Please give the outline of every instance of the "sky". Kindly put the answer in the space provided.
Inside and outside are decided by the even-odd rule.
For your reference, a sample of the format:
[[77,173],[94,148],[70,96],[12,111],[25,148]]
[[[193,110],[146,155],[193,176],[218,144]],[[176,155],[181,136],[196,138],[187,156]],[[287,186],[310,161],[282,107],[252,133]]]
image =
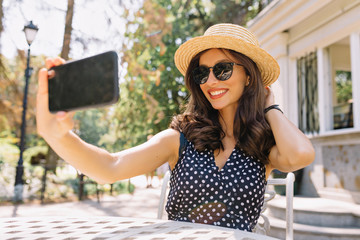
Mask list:
[[57,8],[65,10],[63,11],[40,11],[37,9],[39,1],[32,1],[33,5],[30,1],[24,1],[20,3],[16,1],[6,0],[3,2],[4,12],[4,32],[2,33],[1,42],[2,49],[1,50],[4,56],[11,59],[16,53],[17,49],[27,50],[28,46],[23,30],[24,26],[28,24],[30,20],[40,28],[33,43],[31,46],[31,54],[34,55],[47,54],[56,56],[61,50],[63,32],[64,32],[65,11],[67,1],[57,1],[58,3]]
[[[4,56],[8,58],[13,58],[16,54],[18,49],[27,50],[28,46],[23,29],[31,20],[38,26],[39,30],[31,46],[31,55],[37,55],[56,56],[60,54],[62,45],[67,4],[67,0],[3,0],[4,16],[4,31],[1,37],[1,51]],[[75,0],[75,6],[73,24],[73,36],[70,57],[76,59],[92,55],[109,50],[120,49],[122,43],[121,38],[125,31],[125,21],[119,17],[123,10],[116,4],[119,0],[100,1],[94,0]],[[96,37],[98,41],[85,45],[76,40],[76,36]],[[130,0],[125,0],[124,4],[135,8],[138,6],[132,6]],[[117,37],[110,36],[111,31],[113,35],[113,31],[117,31]],[[111,20],[111,27],[108,23],[109,19],[104,16],[110,16]]]

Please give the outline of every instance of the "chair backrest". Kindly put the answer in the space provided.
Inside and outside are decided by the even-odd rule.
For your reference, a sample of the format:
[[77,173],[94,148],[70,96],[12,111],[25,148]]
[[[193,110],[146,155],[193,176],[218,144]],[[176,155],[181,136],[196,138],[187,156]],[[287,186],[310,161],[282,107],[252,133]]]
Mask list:
[[[268,235],[270,228],[270,223],[268,217],[264,215],[264,211],[265,211],[267,207],[267,203],[271,200],[276,196],[276,191],[269,189],[269,186],[274,185],[285,185],[286,191],[286,240],[293,240],[293,204],[294,186],[295,176],[292,172],[288,173],[286,178],[274,178],[268,179],[267,183],[267,187],[265,195],[264,204],[260,216],[264,220],[260,224],[260,220],[253,231],[259,234]],[[164,176],[161,190],[160,199],[158,210],[158,214],[157,218],[160,219],[163,217],[166,195],[170,178],[170,171],[167,171]]]
[[163,179],[161,189],[160,199],[159,202],[158,213],[157,217],[158,219],[162,219],[165,206],[165,202],[169,183],[170,177],[170,171],[167,171],[164,176]]
[[285,185],[286,203],[286,240],[293,240],[293,205],[294,187],[295,175],[291,172],[287,174],[286,178],[272,178],[268,179],[267,183],[267,187],[265,195],[264,204],[260,216],[263,220],[261,224],[260,220],[252,231],[259,234],[268,235],[270,228],[270,223],[268,217],[264,213],[267,208],[267,203],[271,200],[276,197],[276,192],[268,187],[272,186],[281,185]]

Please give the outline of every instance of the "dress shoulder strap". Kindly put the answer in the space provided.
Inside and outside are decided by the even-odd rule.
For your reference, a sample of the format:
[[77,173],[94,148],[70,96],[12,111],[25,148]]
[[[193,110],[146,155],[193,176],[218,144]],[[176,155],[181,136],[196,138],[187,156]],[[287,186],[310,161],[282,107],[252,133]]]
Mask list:
[[182,156],[182,152],[183,152],[187,145],[187,140],[184,135],[183,132],[180,132],[180,142],[179,153],[179,157]]

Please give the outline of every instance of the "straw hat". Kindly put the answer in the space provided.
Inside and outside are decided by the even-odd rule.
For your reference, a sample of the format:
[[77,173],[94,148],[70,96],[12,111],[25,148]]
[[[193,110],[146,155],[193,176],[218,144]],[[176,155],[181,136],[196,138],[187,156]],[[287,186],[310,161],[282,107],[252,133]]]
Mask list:
[[184,76],[190,62],[195,55],[205,50],[213,48],[221,48],[234,50],[247,56],[255,62],[261,73],[264,85],[266,86],[270,85],[277,80],[280,70],[278,63],[273,57],[260,47],[258,42],[254,34],[245,28],[234,24],[216,24],[207,29],[203,36],[193,38],[187,41],[179,47],[175,54],[174,58],[176,66]]

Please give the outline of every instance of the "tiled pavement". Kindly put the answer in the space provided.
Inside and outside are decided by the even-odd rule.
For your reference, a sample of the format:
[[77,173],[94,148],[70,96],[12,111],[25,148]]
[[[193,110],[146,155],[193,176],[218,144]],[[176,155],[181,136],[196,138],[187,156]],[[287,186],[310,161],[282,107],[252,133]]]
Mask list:
[[152,218],[156,218],[159,201],[160,191],[159,180],[154,176],[153,183],[154,188],[146,188],[146,179],[143,175],[131,179],[131,182],[136,186],[134,194],[122,194],[115,196],[103,195],[98,203],[96,199],[91,199],[79,201],[61,203],[37,204],[22,204],[16,205],[0,206],[0,217],[20,217],[43,216],[116,216],[129,217]]

